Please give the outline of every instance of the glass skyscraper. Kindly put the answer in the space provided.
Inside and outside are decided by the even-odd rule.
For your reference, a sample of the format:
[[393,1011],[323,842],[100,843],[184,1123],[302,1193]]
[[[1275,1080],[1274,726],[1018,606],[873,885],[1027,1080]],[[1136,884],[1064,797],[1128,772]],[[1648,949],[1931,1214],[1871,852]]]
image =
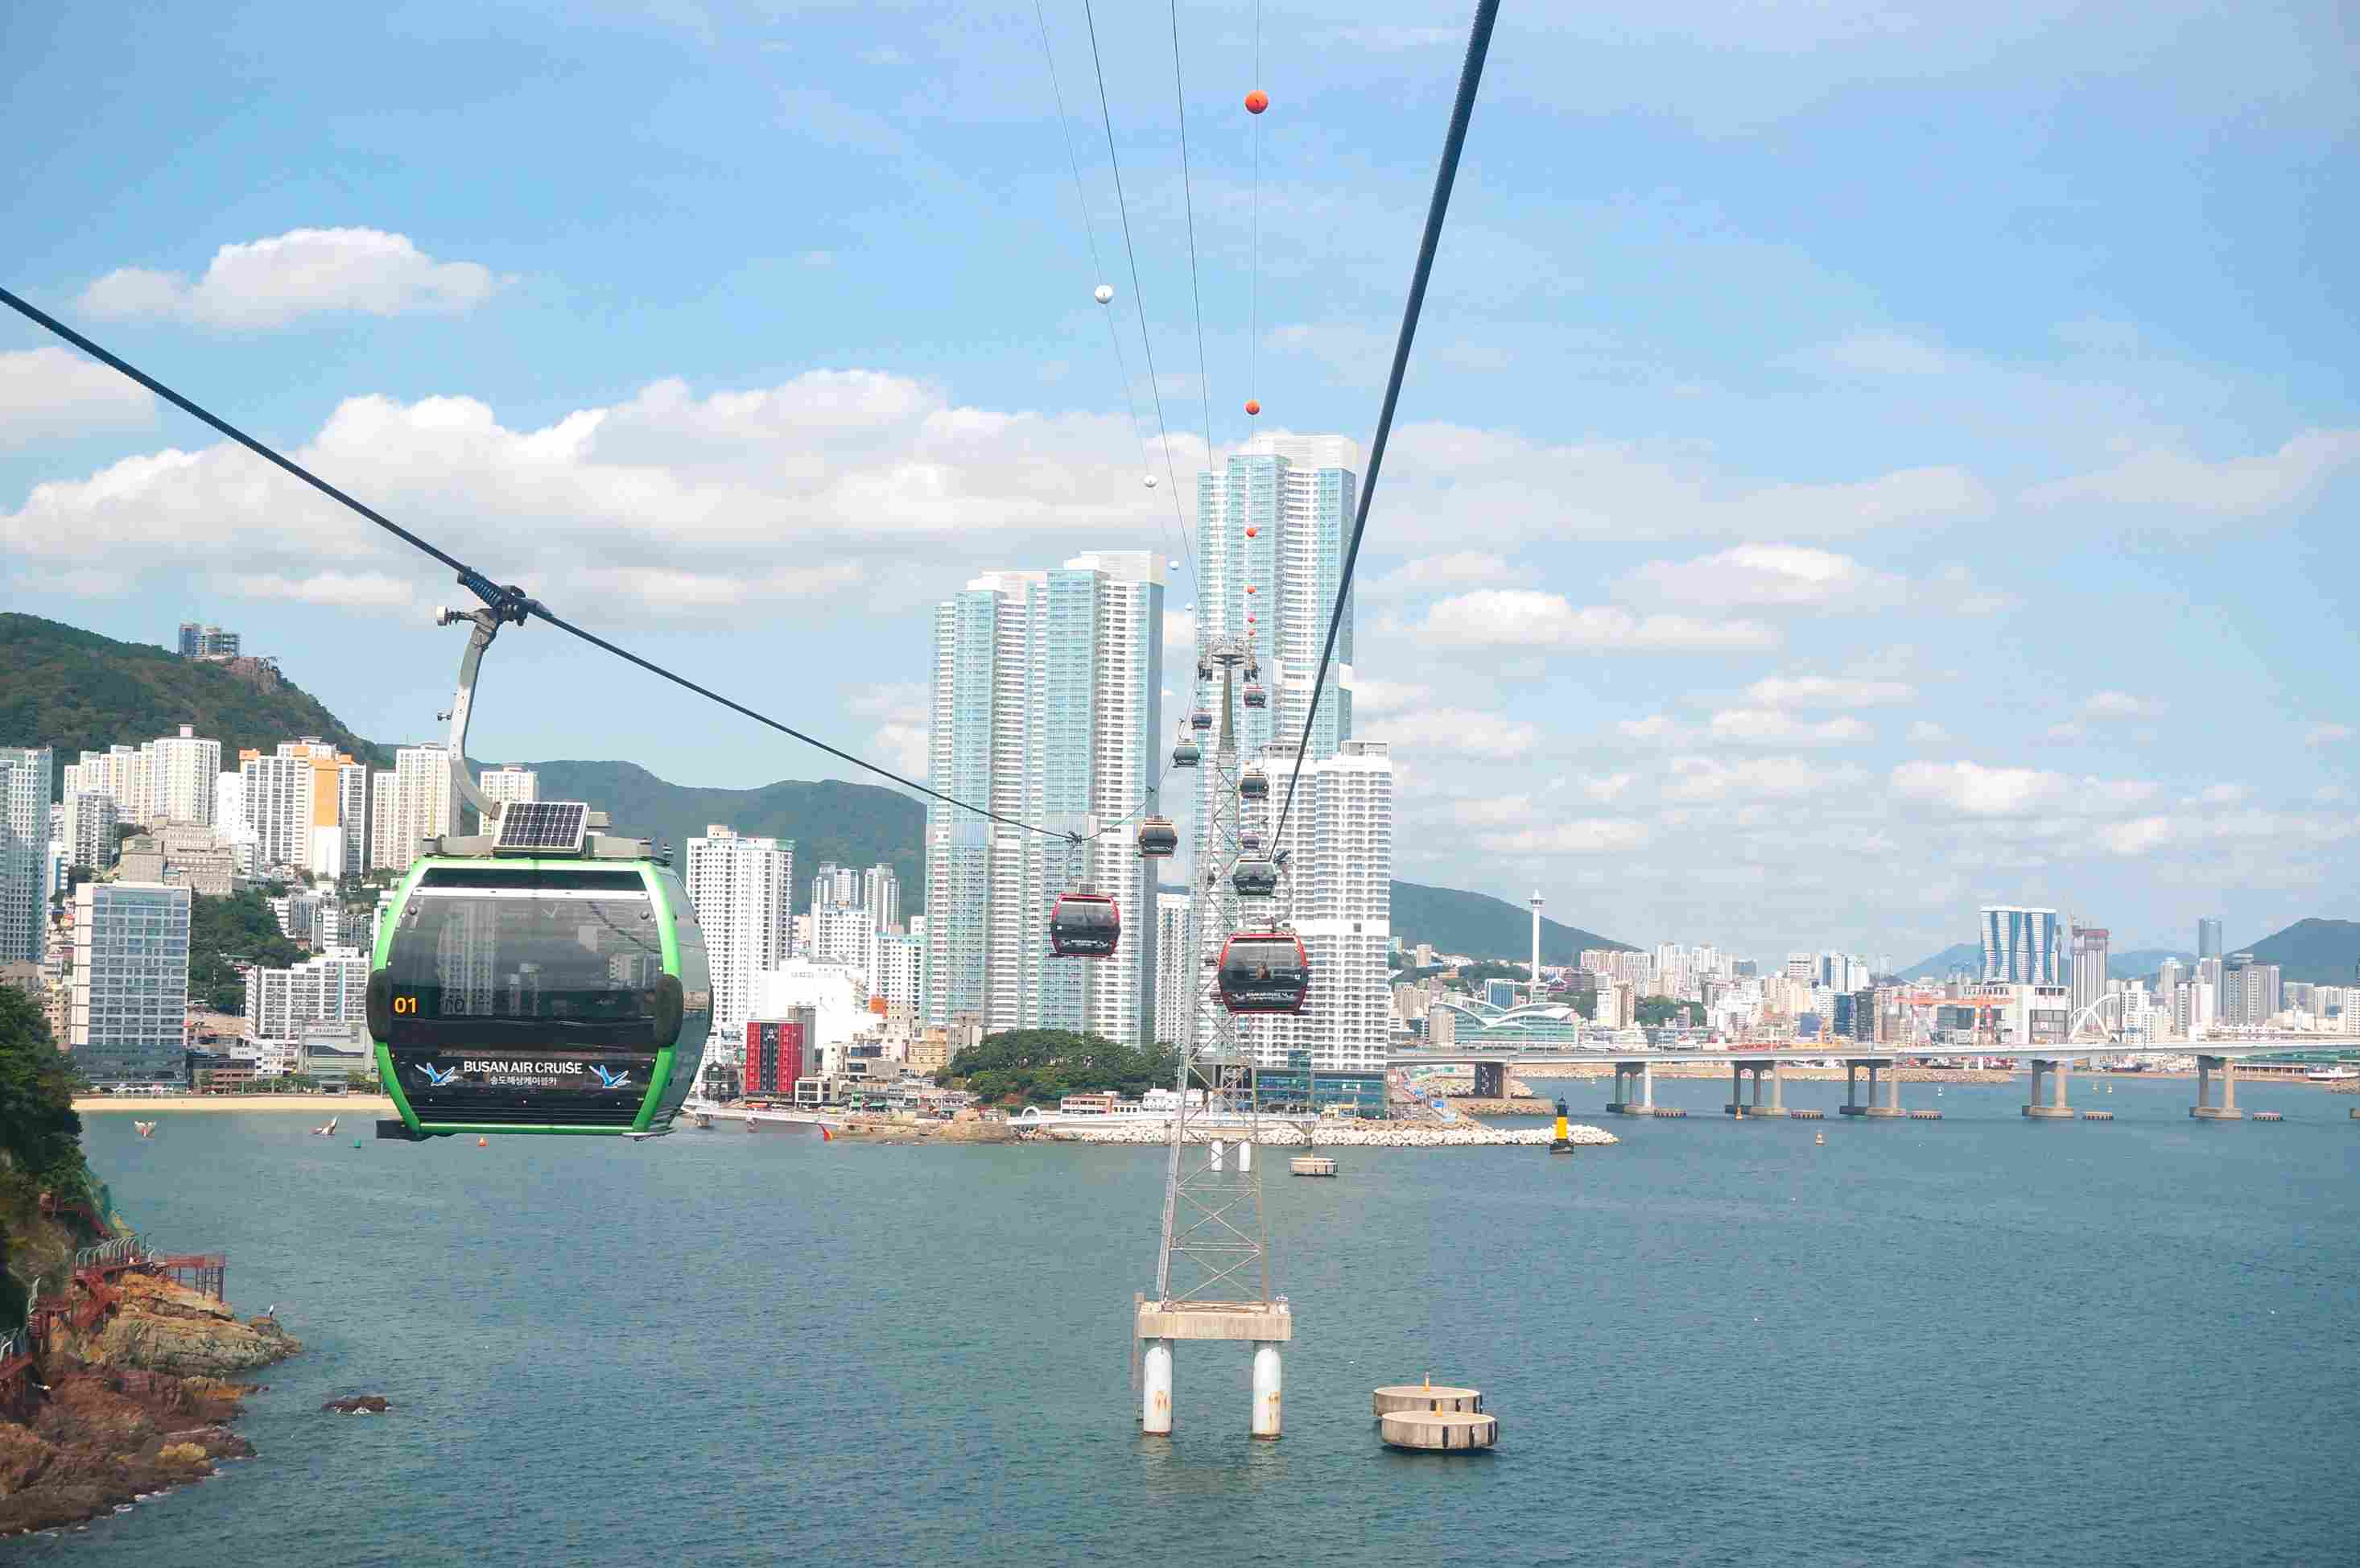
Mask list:
[[1983,981],[2060,987],[2068,983],[2061,925],[2056,910],[2011,906],[1986,906],[1981,910]]
[[[1052,570],[989,572],[935,607],[928,784],[942,793],[1050,832],[1032,832],[936,801],[928,805],[925,1014],[932,1024],[973,1012],[988,1032],[1029,1026],[1087,1030],[1128,1045],[1153,1037],[1157,920],[1153,864],[1138,856],[1131,832],[1161,773],[1164,566],[1148,552],[1100,552],[1078,556]],[[1125,927],[1115,955],[1108,959],[1054,959],[1048,946],[1049,914],[1059,893],[1087,890],[1115,898]]]
[[48,905],[44,872],[50,838],[49,824],[54,758],[50,749],[45,748],[0,748],[0,962],[38,960],[42,956]]

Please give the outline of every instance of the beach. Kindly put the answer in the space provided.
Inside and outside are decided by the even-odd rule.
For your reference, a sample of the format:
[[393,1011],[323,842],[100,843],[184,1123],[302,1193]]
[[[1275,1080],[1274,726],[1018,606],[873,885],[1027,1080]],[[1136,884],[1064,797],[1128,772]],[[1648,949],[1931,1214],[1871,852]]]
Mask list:
[[323,1116],[357,1117],[393,1114],[391,1099],[379,1094],[209,1094],[183,1093],[164,1095],[101,1095],[75,1097],[71,1105],[79,1114],[118,1113],[144,1119],[162,1112],[308,1112]]

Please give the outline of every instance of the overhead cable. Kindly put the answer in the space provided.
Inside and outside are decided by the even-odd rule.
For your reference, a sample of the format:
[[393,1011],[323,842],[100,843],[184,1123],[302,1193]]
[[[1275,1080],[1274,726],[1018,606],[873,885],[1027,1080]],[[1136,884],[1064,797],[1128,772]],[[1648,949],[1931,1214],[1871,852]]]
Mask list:
[[1339,632],[1382,461],[1478,91],[1498,7],[1498,0],[1478,0],[1470,36],[1378,422],[1328,631],[1285,796],[1271,839],[1273,847],[1281,843]]
[[1182,78],[1181,49],[1175,0],[1168,0],[1173,46],[1175,102],[1178,117],[1183,182],[1196,343],[1200,370],[1200,395],[1203,402],[1207,465],[1211,463],[1214,448],[1210,418],[1209,382],[1204,341],[1200,284],[1198,279],[1198,262],[1193,219],[1193,193],[1188,159],[1185,95]]
[[508,619],[519,621],[530,615],[639,667],[849,764],[934,800],[1024,831],[1072,840],[1085,836],[1042,828],[983,806],[961,801],[842,750],[657,663],[561,617],[513,587],[500,587],[482,573],[126,362],[6,289],[0,287],[0,302],[309,486],[453,570],[464,584]]

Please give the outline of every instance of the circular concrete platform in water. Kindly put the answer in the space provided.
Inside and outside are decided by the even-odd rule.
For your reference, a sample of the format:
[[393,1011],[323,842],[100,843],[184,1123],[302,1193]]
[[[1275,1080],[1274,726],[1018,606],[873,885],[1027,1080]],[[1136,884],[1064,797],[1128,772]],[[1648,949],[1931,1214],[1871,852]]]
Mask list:
[[1337,1174],[1336,1161],[1332,1157],[1315,1156],[1295,1156],[1291,1160],[1291,1173],[1295,1176],[1334,1178]]
[[2256,1122],[2268,1122],[2275,1123],[2283,1121],[2283,1113],[2273,1112],[2257,1112],[2253,1114],[2251,1119]]
[[1372,1414],[1379,1419],[1396,1412],[1454,1413],[1480,1413],[1483,1408],[1480,1390],[1468,1387],[1423,1384],[1380,1387],[1372,1392]]
[[2086,1111],[2081,1113],[2083,1121],[2105,1121],[2110,1122],[2114,1119],[2114,1113],[2107,1111]]
[[1433,1412],[1404,1410],[1383,1415],[1380,1420],[1380,1435],[1387,1444],[1398,1448],[1434,1452],[1471,1452],[1491,1448],[1498,1439],[1497,1417],[1486,1413],[1457,1411]]

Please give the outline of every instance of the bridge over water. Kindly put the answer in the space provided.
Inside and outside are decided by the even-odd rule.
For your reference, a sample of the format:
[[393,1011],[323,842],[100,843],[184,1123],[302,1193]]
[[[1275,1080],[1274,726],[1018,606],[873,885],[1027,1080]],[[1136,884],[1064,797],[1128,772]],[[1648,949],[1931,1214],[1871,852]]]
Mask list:
[[[1989,1049],[1850,1044],[1677,1048],[1634,1053],[1626,1049],[1451,1047],[1389,1052],[1387,1068],[1472,1066],[1478,1098],[1503,1098],[1510,1069],[1544,1076],[1551,1068],[1612,1067],[1615,1088],[1604,1109],[1611,1113],[1653,1115],[1655,1069],[1670,1063],[1726,1065],[1732,1073],[1731,1114],[1786,1116],[1783,1097],[1784,1069],[1787,1064],[1839,1062],[1846,1069],[1845,1115],[1894,1119],[1909,1115],[1899,1101],[1902,1065],[1998,1055],[2030,1063],[2032,1091],[2022,1113],[2036,1119],[2071,1119],[2068,1092],[2074,1059],[2092,1056],[2195,1056],[2198,1067],[2192,1117],[2209,1120],[2240,1120],[2234,1098],[2236,1061],[2298,1051],[2350,1048],[2360,1042],[2353,1036],[2307,1036],[2134,1046],[2106,1044],[2016,1046]],[[1859,1079],[1866,1071],[1865,1099]]]

